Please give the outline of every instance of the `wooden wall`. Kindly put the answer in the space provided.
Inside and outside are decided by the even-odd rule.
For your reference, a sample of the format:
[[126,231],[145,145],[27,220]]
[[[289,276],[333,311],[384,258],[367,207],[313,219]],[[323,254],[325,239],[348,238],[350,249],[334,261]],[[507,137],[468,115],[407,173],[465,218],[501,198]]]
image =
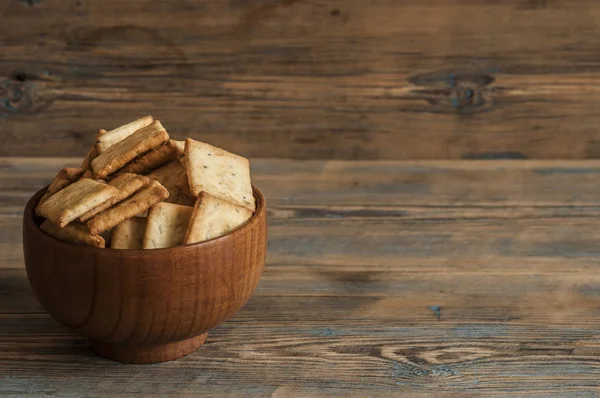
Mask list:
[[600,158],[600,2],[569,0],[162,0],[0,0],[0,156],[84,156],[97,128],[111,128],[147,113],[160,119],[174,137],[192,136],[252,157],[362,159]]

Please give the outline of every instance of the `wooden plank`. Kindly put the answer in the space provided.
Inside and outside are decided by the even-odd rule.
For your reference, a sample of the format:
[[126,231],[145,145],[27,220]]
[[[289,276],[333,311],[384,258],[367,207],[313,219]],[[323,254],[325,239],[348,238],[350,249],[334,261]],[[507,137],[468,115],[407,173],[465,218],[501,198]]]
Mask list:
[[[325,312],[315,322],[307,322],[302,316],[284,320],[274,315],[269,322],[249,320],[227,324],[212,331],[206,344],[200,351],[178,361],[152,366],[125,366],[94,356],[83,340],[65,331],[47,316],[0,316],[1,377],[0,392],[19,394],[45,394],[49,392],[85,395],[92,390],[113,396],[133,394],[176,394],[187,396],[195,394],[243,396],[295,396],[294,392],[317,395],[324,388],[326,396],[361,396],[366,393],[395,397],[400,393],[439,396],[446,394],[462,395],[467,393],[527,396],[593,396],[599,385],[597,378],[599,345],[597,332],[569,326],[521,325],[489,323],[467,324],[432,320],[415,325],[406,324],[401,318],[373,324],[365,320],[332,321]],[[255,301],[248,305],[245,312],[256,314],[264,312]],[[295,300],[286,302],[302,314],[305,308],[303,301]]]
[[251,157],[359,159],[599,158],[600,152],[598,133],[600,94],[600,64],[596,52],[600,42],[597,3],[579,0],[425,1],[293,0],[158,2],[143,0],[130,2],[81,0],[77,2],[65,1],[6,1],[0,7],[2,18],[0,72],[0,155],[84,156],[98,128],[111,128],[148,113],[160,118],[175,139],[190,135]]
[[[575,211],[582,207],[597,206],[600,195],[600,186],[596,183],[600,175],[600,161],[483,161],[302,161],[267,159],[251,159],[252,182],[263,191],[270,204],[289,205],[344,206],[357,209],[374,206],[457,207],[486,206],[530,208],[544,206],[570,207]],[[0,205],[0,211],[18,214],[31,194],[50,182],[57,171],[62,167],[79,165],[82,158],[20,158],[0,157]]]
[[73,159],[0,158],[0,358],[0,395],[86,395],[90,390],[106,396],[177,394],[181,396],[327,396],[438,397],[467,396],[595,396],[600,386],[598,379],[600,348],[600,277],[597,272],[600,210],[596,180],[600,169],[599,161],[435,161],[413,162],[373,161],[301,161],[257,159],[252,162],[254,182],[267,194],[269,210],[269,251],[264,276],[249,303],[232,319],[212,331],[204,348],[180,361],[150,366],[124,366],[93,355],[85,341],[54,322],[38,304],[28,286],[20,250],[20,212],[28,196],[51,178],[57,168],[78,163]]

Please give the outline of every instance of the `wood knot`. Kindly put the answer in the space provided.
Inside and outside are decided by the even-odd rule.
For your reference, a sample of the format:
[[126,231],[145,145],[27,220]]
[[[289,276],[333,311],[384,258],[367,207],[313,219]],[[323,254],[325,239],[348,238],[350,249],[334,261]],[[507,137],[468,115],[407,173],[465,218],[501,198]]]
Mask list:
[[436,72],[417,75],[409,79],[409,82],[416,86],[411,93],[433,105],[430,111],[451,113],[470,114],[488,109],[492,103],[491,93],[493,90],[488,86],[496,80],[491,76],[487,74],[467,73]]
[[23,72],[17,72],[9,77],[4,77],[0,76],[0,115],[23,114],[32,114],[46,108],[51,104],[53,100],[46,92],[48,82],[52,79],[48,77],[39,77],[27,74]]

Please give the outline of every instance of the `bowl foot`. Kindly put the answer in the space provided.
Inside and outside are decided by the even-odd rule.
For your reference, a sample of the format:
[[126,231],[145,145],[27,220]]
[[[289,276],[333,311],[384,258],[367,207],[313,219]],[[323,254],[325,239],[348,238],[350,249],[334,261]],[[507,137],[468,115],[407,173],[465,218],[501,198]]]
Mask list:
[[170,343],[154,345],[124,345],[105,343],[97,341],[90,341],[91,346],[101,356],[124,363],[129,363],[146,364],[164,362],[174,360],[191,353],[198,349],[205,341],[207,337],[207,333],[184,340]]

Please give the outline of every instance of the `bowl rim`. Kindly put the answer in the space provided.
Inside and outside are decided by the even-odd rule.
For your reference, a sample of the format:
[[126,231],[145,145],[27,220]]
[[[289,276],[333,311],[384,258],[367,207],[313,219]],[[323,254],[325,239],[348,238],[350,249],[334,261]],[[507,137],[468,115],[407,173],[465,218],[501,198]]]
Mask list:
[[28,227],[40,238],[51,242],[56,245],[71,249],[74,247],[81,248],[90,251],[104,254],[111,253],[128,256],[149,255],[153,253],[163,253],[174,252],[190,248],[195,248],[204,246],[209,247],[240,234],[245,230],[260,222],[261,214],[266,212],[266,201],[261,191],[254,185],[252,185],[253,193],[256,200],[256,209],[252,216],[245,222],[239,226],[225,234],[208,240],[195,243],[181,245],[173,247],[153,249],[114,249],[109,247],[101,248],[93,246],[74,243],[61,240],[42,231],[35,221],[34,211],[37,204],[48,187],[48,185],[38,191],[30,197],[25,207],[23,218]]

